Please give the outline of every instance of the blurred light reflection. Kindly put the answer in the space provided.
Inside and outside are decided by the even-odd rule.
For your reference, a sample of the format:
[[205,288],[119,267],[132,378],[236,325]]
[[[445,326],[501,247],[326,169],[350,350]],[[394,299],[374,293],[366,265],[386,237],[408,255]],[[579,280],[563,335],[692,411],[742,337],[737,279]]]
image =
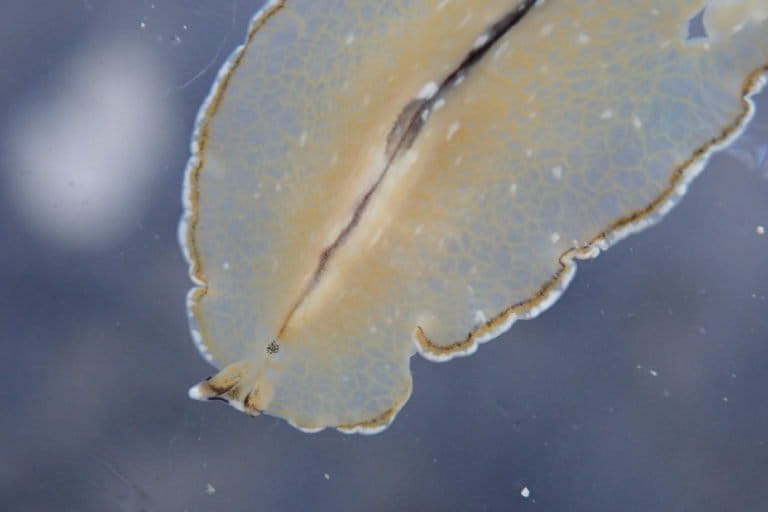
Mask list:
[[114,36],[108,39],[95,39],[79,47],[54,70],[49,84],[41,91],[31,94],[10,117],[4,152],[7,158],[6,193],[28,229],[67,249],[103,250],[119,242],[139,222],[155,177],[165,169],[161,162],[173,136],[172,116],[176,114],[172,96],[166,93],[170,86],[169,78],[157,58],[137,39]]

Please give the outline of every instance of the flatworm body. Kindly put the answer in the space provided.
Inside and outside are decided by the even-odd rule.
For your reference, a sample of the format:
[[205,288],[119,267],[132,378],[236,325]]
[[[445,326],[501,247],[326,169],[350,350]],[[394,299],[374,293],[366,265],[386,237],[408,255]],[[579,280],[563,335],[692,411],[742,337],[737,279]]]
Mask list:
[[184,190],[185,212],[179,234],[196,285],[187,297],[193,335],[202,354],[221,371],[189,390],[193,399],[223,398],[248,414],[269,413],[309,432],[332,426],[346,432],[375,432],[387,427],[411,393],[409,361],[416,352],[439,361],[466,354],[509,328],[516,319],[534,317],[554,302],[574,275],[576,259],[593,257],[623,237],[658,221],[680,198],[711,153],[740,135],[754,110],[749,97],[762,87],[768,59],[768,7],[763,0],[526,0],[327,0],[271,0],[253,19],[247,40],[224,65],[198,118]]

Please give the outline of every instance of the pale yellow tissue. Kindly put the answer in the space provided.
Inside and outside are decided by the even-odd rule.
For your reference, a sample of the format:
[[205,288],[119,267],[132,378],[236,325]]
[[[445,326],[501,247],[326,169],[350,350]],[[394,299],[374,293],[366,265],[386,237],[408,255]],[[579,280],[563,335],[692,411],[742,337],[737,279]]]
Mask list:
[[[624,236],[659,220],[678,200],[711,151],[739,134],[750,110],[744,96],[755,89],[768,61],[768,17],[764,1],[643,0],[539,2],[472,66],[441,87],[470,51],[489,42],[488,28],[511,11],[509,0],[474,1],[273,0],[254,21],[248,42],[222,72],[198,123],[193,157],[188,168],[181,236],[197,286],[189,295],[189,312],[200,349],[222,372],[189,391],[194,398],[224,397],[244,412],[274,414],[309,432],[331,426],[347,432],[376,432],[389,424],[411,393],[410,357],[417,351],[435,361],[469,353],[522,318],[534,317],[554,302],[574,275],[576,258],[592,257]],[[688,22],[703,9],[708,40],[694,44],[686,40]],[[412,111],[421,116],[421,128],[408,143],[393,126]]]

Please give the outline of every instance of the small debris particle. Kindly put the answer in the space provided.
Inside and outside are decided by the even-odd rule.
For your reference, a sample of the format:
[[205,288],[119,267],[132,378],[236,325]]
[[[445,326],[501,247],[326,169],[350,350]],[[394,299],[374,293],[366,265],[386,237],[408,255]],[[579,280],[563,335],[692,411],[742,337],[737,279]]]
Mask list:
[[759,235],[764,235],[765,233],[765,227],[761,225],[758,225],[755,230],[756,234]]
[[612,118],[613,116],[613,111],[610,109],[606,109],[600,114],[600,118],[603,120],[606,120]]
[[526,499],[530,497],[530,491],[527,486],[525,488],[524,486],[520,492],[521,496]]
[[211,483],[207,483],[205,491],[206,494],[210,496],[215,494],[216,493],[216,489],[215,488]]
[[650,375],[655,377],[658,376],[658,372],[652,369],[650,370],[649,371]]
[[324,473],[324,475],[323,475],[326,480],[330,480],[331,477],[330,476],[328,473]]

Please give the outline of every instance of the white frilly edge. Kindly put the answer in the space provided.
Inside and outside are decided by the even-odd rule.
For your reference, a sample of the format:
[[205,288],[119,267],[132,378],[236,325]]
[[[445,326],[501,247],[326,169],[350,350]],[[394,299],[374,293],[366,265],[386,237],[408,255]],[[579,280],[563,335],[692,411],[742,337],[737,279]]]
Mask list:
[[[183,181],[182,198],[183,211],[177,231],[177,238],[185,259],[189,267],[189,276],[194,285],[187,294],[186,303],[188,321],[192,338],[196,347],[202,356],[210,363],[216,365],[216,361],[204,343],[196,322],[192,315],[192,307],[196,290],[206,287],[206,283],[193,274],[192,255],[188,244],[193,217],[197,214],[193,211],[192,196],[192,177],[200,165],[201,159],[201,146],[200,141],[209,120],[209,113],[214,103],[220,95],[226,79],[230,76],[237,61],[245,49],[248,39],[235,48],[218,72],[215,80],[206,98],[197,113],[190,145],[190,156],[185,168]],[[284,0],[269,0],[252,18],[249,24],[248,38],[256,25],[261,22],[277,6]]]

